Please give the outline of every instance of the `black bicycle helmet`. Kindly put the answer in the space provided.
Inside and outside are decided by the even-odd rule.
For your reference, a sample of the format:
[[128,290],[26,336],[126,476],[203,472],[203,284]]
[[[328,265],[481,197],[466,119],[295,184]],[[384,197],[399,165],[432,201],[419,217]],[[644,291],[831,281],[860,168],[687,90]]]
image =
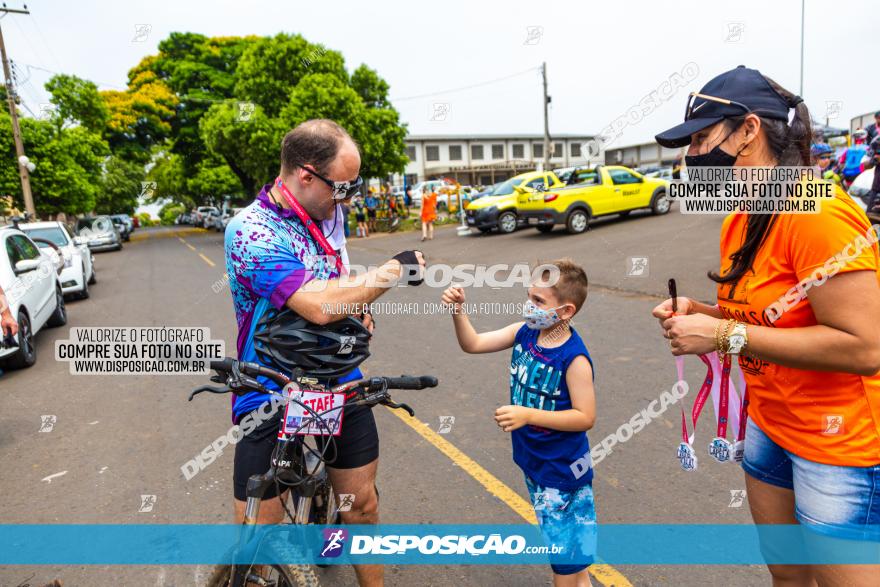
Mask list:
[[369,345],[371,334],[360,320],[350,317],[324,325],[313,324],[289,309],[279,311],[272,310],[265,313],[256,326],[254,334],[254,346],[260,362],[268,367],[290,374],[298,367],[305,375],[320,378],[339,377],[352,371],[370,356]]

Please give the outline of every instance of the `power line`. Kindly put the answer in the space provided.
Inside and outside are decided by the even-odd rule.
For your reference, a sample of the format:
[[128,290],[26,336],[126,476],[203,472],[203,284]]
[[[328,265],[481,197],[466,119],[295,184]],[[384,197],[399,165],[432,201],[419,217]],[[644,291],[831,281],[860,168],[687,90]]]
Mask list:
[[[64,73],[52,70],[42,67],[21,62],[18,62],[22,65],[26,67],[30,71],[31,69],[41,71],[55,75],[69,75]],[[87,80],[101,86],[104,86],[123,91],[127,90],[128,88],[96,80]]]
[[532,72],[542,70],[539,66],[502,77],[452,89],[406,97],[389,99],[392,102],[398,102],[418,99],[457,92],[463,91],[500,82]]

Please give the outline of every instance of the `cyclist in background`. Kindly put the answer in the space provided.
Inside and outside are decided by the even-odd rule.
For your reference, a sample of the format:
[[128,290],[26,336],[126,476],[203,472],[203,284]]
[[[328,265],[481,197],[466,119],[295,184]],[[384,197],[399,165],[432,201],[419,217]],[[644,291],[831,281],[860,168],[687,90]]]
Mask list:
[[820,177],[841,186],[841,179],[834,169],[833,160],[833,149],[828,145],[824,143],[819,143],[811,145],[811,154],[813,165],[817,166],[820,172]]
[[844,188],[848,189],[850,185],[863,170],[863,160],[868,152],[867,137],[867,132],[863,129],[859,129],[853,132],[853,144],[846,148],[842,153],[838,162],[838,167],[841,172]]

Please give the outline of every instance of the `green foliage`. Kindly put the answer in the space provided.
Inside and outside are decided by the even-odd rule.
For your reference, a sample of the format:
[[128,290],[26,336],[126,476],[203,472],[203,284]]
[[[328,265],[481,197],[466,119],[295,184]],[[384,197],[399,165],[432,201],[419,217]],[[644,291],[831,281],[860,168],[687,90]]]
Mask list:
[[140,227],[147,227],[155,225],[159,223],[153,219],[150,214],[146,212],[141,213],[136,215],[139,221]]
[[45,86],[51,97],[51,101],[55,108],[52,119],[59,132],[64,125],[78,124],[95,133],[101,134],[105,129],[109,116],[107,106],[99,93],[95,84],[72,75],[58,74],[49,79]]
[[185,212],[187,208],[181,204],[172,202],[162,207],[159,212],[160,223],[163,225],[173,225],[178,215],[179,215]]
[[[92,210],[100,190],[103,160],[109,153],[109,146],[99,135],[82,126],[77,126],[59,131],[54,122],[24,118],[20,120],[25,150],[30,161],[36,165],[36,169],[30,173],[31,186],[38,215],[43,216],[64,212],[70,214],[84,213]],[[0,157],[9,163],[0,166],[0,193],[11,194],[16,207],[24,211],[24,205],[9,115],[0,110]]]
[[138,197],[141,193],[145,176],[144,167],[138,163],[125,160],[117,156],[111,156],[105,163],[101,186],[95,205],[95,212],[99,214],[115,214],[120,213],[133,214],[138,204]]

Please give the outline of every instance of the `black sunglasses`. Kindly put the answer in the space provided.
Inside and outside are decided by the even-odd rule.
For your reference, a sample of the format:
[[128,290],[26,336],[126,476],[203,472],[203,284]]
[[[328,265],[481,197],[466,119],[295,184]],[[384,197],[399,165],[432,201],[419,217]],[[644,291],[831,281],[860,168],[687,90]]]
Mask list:
[[311,167],[300,165],[302,169],[308,172],[322,181],[331,188],[333,200],[345,200],[350,199],[359,193],[364,183],[360,174],[354,181],[338,182],[333,181],[323,176]]
[[[738,107],[743,109],[746,114],[750,113],[751,109],[742,103],[726,99],[694,92],[690,92],[686,108],[685,121],[690,120],[693,113],[705,105],[707,101],[709,101]],[[704,102],[694,107],[694,102],[696,98],[700,98],[704,100]]]

